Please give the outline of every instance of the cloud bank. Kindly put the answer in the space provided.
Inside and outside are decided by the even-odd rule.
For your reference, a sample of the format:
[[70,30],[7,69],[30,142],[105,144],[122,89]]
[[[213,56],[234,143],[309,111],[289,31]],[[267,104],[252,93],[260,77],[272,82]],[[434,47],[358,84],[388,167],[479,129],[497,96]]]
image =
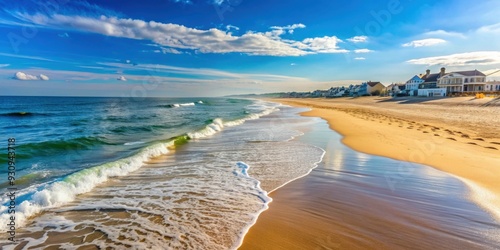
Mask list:
[[437,38],[428,38],[430,39],[425,39],[412,41],[408,43],[402,44],[403,47],[415,47],[413,48],[420,47],[434,46],[436,45],[446,43],[446,40],[441,39]]
[[409,60],[408,63],[420,65],[427,65],[432,66],[432,65],[455,66],[467,66],[500,64],[500,51],[479,51],[477,52],[472,52],[455,54],[443,56],[429,57]]
[[280,36],[286,33],[292,34],[295,29],[307,27],[302,23],[285,26],[273,26],[269,32],[257,32],[249,31],[239,37],[228,32],[214,28],[206,30],[191,28],[181,25],[169,23],[163,23],[152,21],[147,22],[142,20],[102,16],[98,17],[78,16],[55,14],[50,16],[42,14],[29,14],[17,12],[14,17],[28,24],[34,24],[40,27],[82,32],[95,33],[108,36],[142,40],[149,40],[163,47],[179,50],[193,50],[200,53],[242,53],[250,55],[283,56],[299,56],[322,53],[347,53],[347,50],[339,48],[338,44],[341,40],[335,36],[330,36],[307,38],[301,41],[284,39]]
[[31,80],[42,80],[46,81],[49,80],[49,77],[43,74],[41,74],[38,76],[28,74],[21,72],[17,72],[14,76],[13,78],[19,80],[26,80],[24,81]]
[[357,36],[347,39],[349,41],[354,43],[358,43],[367,42],[368,38],[367,36]]

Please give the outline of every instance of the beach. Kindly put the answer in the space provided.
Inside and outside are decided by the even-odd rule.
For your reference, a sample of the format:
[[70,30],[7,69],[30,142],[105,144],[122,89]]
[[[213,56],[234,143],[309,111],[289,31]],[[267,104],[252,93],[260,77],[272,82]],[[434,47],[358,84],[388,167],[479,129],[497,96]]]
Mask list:
[[[59,248],[68,249],[132,248],[137,249],[371,249],[493,249],[500,244],[500,225],[495,212],[495,171],[490,165],[499,166],[495,157],[498,129],[496,123],[481,133],[475,131],[488,125],[498,110],[497,106],[480,107],[487,102],[458,106],[447,99],[439,100],[442,104],[402,104],[386,99],[369,98],[324,100],[289,99],[272,101],[225,98],[151,98],[136,104],[120,98],[37,98],[11,97],[0,113],[0,127],[8,128],[16,139],[18,171],[16,210],[16,243],[0,239],[1,249]],[[466,156],[477,159],[480,170],[470,171],[484,179],[477,179],[448,170],[442,171],[424,161],[407,162],[411,150],[431,159],[437,154],[452,157]],[[7,198],[3,197],[0,213],[4,225],[8,225]],[[467,170],[467,157],[459,163],[443,158],[458,169]],[[461,155],[446,155],[446,147],[469,150]],[[468,121],[462,130],[445,124],[461,123],[461,119]],[[463,117],[457,107],[469,110],[475,117]],[[404,152],[400,158],[386,154],[395,151]],[[30,102],[42,103],[37,106],[25,104]],[[54,129],[46,130],[49,123]]]
[[[365,97],[361,98],[319,99],[274,99],[273,101],[297,107],[305,107],[313,109],[301,114],[305,116],[320,117],[328,122],[329,127],[340,134],[342,143],[359,152],[398,160],[404,162],[395,166],[393,172],[385,175],[387,183],[401,184],[406,182],[416,174],[414,167],[410,162],[431,166],[437,170],[428,170],[430,176],[440,173],[457,180],[467,188],[463,190],[466,199],[470,200],[488,214],[488,220],[497,226],[493,238],[498,239],[498,226],[500,202],[499,166],[500,162],[500,109],[491,98],[476,100],[464,97],[439,99],[417,98],[396,98]],[[404,226],[396,222],[407,215],[420,224],[429,213],[445,214],[448,210],[418,213],[411,201],[399,202],[394,206],[392,198],[371,199],[366,193],[367,187],[361,188],[356,184],[349,187],[323,184],[325,178],[331,181],[335,179],[324,174],[319,167],[311,175],[290,184],[270,195],[274,200],[268,211],[264,212],[246,236],[242,249],[298,249],[317,245],[316,249],[373,248],[385,249],[395,247],[421,249],[434,246],[451,247],[450,242],[466,239],[469,233],[453,238],[448,238],[438,233],[429,233],[429,228],[436,228],[430,217],[427,222],[430,226],[425,230],[417,230],[409,225]],[[385,211],[395,209],[402,213],[399,220],[392,212],[392,219],[373,213],[373,209]],[[462,230],[460,224],[437,231],[452,234]],[[369,206],[373,208],[370,213],[358,207]],[[316,181],[318,186],[312,188],[305,183]],[[395,232],[399,237],[380,239]],[[470,248],[484,248],[484,246],[471,244]],[[413,237],[426,239],[416,242]],[[349,188],[365,190],[360,193]],[[386,229],[386,233],[373,237],[382,231]],[[442,192],[449,192],[444,185]],[[318,202],[312,196],[323,201]]]

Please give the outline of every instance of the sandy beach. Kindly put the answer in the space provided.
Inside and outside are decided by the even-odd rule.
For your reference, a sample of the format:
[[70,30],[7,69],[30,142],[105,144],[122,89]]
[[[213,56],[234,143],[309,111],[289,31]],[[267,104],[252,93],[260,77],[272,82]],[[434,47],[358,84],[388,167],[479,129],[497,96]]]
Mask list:
[[[319,117],[326,120],[331,128],[342,135],[342,143],[357,151],[373,155],[386,157],[402,161],[423,164],[458,177],[468,188],[468,198],[493,217],[500,221],[500,170],[500,106],[491,98],[476,100],[466,97],[438,99],[416,98],[396,98],[364,97],[362,98],[318,99],[274,99],[273,101],[298,107],[308,107],[313,109],[301,115]],[[356,230],[348,230],[350,224],[357,220],[361,226],[363,218],[352,218],[344,211],[342,221],[325,219],[337,205],[335,200],[327,200],[321,203],[307,204],[304,192],[294,189],[292,182],[290,188],[285,187],[271,194],[274,200],[269,210],[262,214],[257,223],[250,230],[241,249],[297,249],[308,246],[307,242],[318,245],[316,241],[324,231],[328,231],[318,249],[355,248],[391,248],[370,240],[364,240]],[[394,171],[394,177],[412,174],[401,164]],[[428,240],[442,243],[448,240],[435,234],[424,237]],[[383,222],[379,219],[373,219],[377,223],[385,224],[391,230],[395,230],[388,221]],[[405,246],[404,239],[392,240],[396,246]],[[380,204],[379,210],[390,209],[386,204]],[[333,192],[339,187],[322,186]],[[298,232],[302,231],[311,231],[309,236]],[[298,199],[305,200],[299,205],[295,204]],[[340,192],[335,199],[344,195]],[[345,198],[347,203],[353,198]],[[317,213],[311,217],[311,211]],[[410,248],[420,248],[414,245]],[[400,228],[404,231],[409,228]]]

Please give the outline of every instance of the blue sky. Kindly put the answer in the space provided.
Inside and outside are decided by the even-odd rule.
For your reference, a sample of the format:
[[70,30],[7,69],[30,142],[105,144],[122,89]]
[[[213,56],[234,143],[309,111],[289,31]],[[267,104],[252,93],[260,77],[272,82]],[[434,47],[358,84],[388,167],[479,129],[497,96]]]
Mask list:
[[[368,80],[381,81],[387,85],[393,82],[403,82],[428,69],[435,73],[443,66],[449,71],[477,69],[487,73],[500,69],[500,2],[496,0],[449,0],[435,1],[425,0],[343,1],[323,0],[319,1],[203,0],[147,0],[135,1],[103,0],[99,1],[65,0],[38,1],[34,0],[0,0],[0,77],[1,95],[72,95],[95,96],[217,96],[230,94],[325,89],[333,86],[355,84]],[[498,73],[489,79],[500,79]]]

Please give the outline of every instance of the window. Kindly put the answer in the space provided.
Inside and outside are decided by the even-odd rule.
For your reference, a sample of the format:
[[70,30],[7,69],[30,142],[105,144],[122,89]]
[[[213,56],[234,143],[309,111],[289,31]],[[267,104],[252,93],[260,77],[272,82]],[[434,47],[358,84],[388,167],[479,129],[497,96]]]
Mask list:
[[465,78],[465,81],[463,82],[468,83],[468,78]]

